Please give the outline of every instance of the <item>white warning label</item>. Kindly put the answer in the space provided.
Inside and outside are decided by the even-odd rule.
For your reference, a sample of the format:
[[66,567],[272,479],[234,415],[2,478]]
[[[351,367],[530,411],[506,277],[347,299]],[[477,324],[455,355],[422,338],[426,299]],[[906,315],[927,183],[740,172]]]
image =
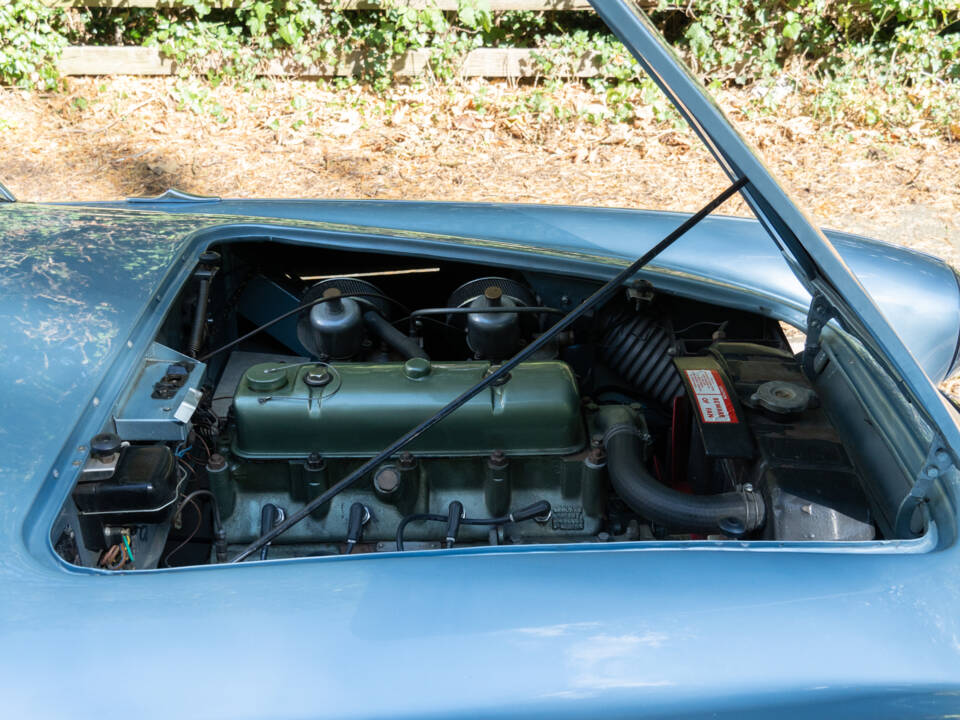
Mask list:
[[735,423],[739,422],[729,395],[719,374],[716,370],[704,369],[688,369],[684,371],[688,379],[698,407],[702,421],[706,423]]

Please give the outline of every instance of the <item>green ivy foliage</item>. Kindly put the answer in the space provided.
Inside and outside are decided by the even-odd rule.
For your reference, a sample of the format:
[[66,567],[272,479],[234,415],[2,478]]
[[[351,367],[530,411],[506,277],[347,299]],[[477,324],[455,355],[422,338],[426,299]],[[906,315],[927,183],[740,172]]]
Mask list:
[[390,0],[382,0],[382,10],[344,11],[336,0],[322,4],[314,0],[238,0],[229,11],[217,10],[206,0],[184,0],[181,9],[161,16],[154,33],[144,42],[159,46],[165,55],[175,60],[185,74],[200,72],[209,76],[220,75],[249,79],[274,61],[282,60],[287,67],[302,68],[332,66],[349,57],[360,58],[362,78],[382,88],[391,81],[397,61],[409,50],[426,48],[430,50],[431,68],[440,78],[449,79],[451,62],[482,43],[492,26],[492,15],[482,0],[460,0],[458,12],[449,15],[435,8],[415,9]]
[[[682,37],[676,38],[700,73],[743,84],[777,73],[790,58],[801,57],[817,63],[824,70],[843,71],[852,58],[872,64],[885,65],[888,73],[899,81],[910,82],[925,73],[948,79],[960,79],[960,0],[774,0],[691,0],[683,5]],[[660,12],[669,14],[675,3],[660,0]]]
[[57,83],[56,61],[67,41],[62,25],[64,11],[45,7],[39,0],[4,0],[0,5],[0,81],[26,88],[46,89],[55,87]]
[[[278,62],[287,70],[336,66],[339,62],[359,60],[360,79],[381,90],[391,84],[397,65],[408,50],[427,50],[427,74],[438,81],[454,81],[463,58],[472,49],[485,46],[534,48],[544,79],[559,78],[587,56],[600,72],[589,83],[610,109],[605,119],[630,119],[634,104],[655,96],[654,87],[595,14],[582,12],[490,12],[487,0],[459,0],[457,12],[410,8],[398,0],[380,0],[381,10],[346,10],[338,0],[233,0],[224,7],[209,0],[182,0],[176,8],[133,9],[50,10],[39,0],[0,0],[0,81],[27,87],[52,87],[56,82],[55,61],[65,43],[152,45],[175,61],[183,80],[200,77],[214,84],[229,78],[246,83]],[[867,88],[883,88],[885,100],[860,103],[858,121],[908,123],[918,118],[954,125],[960,108],[960,0],[661,0],[651,19],[707,83],[770,86],[795,83],[796,69],[821,84],[813,101],[815,111],[831,117],[851,112]],[[775,103],[778,93],[768,93],[763,102]]]
[[[918,121],[931,121],[959,140],[957,118],[960,114],[960,0],[688,0],[680,11],[669,0],[660,0],[660,19],[672,22],[673,39],[698,74],[722,83],[772,85],[776,83],[795,85],[797,70],[814,83],[814,90],[808,87],[813,115],[832,119],[849,119],[862,124],[910,125]],[[770,93],[768,102],[775,103],[776,93]]]

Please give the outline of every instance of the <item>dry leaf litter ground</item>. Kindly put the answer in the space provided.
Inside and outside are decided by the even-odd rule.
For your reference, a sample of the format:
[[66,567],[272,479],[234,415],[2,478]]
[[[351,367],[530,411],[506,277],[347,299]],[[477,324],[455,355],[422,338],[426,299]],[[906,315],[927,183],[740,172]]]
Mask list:
[[[227,86],[185,92],[173,78],[72,79],[67,92],[49,96],[0,89],[0,178],[20,199],[39,201],[105,199],[154,194],[173,186],[196,193],[238,197],[321,197],[529,202],[685,210],[695,210],[725,184],[718,167],[689,131],[655,119],[651,107],[640,107],[632,124],[591,122],[581,116],[603,112],[594,94],[573,83],[553,92],[503,81],[473,81],[451,87],[399,85],[382,97],[357,86],[342,89],[307,81],[275,81],[262,90],[246,91]],[[818,121],[804,115],[787,99],[774,114],[756,114],[747,92],[723,92],[718,101],[788,187],[821,225],[869,235],[940,256],[960,268],[960,144],[925,132],[923,128],[875,129]],[[573,113],[574,120],[554,121],[551,105]],[[726,213],[749,214],[739,200],[723,207]],[[547,112],[530,112],[537,104]],[[960,393],[960,380],[950,388]]]

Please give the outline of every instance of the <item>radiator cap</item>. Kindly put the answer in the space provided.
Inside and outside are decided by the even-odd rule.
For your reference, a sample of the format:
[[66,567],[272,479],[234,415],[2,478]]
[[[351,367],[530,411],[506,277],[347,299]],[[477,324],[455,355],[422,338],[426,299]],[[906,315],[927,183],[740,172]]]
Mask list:
[[771,412],[779,414],[791,414],[801,412],[808,408],[814,396],[813,391],[798,384],[785,381],[769,381],[760,385],[750,398],[751,402]]

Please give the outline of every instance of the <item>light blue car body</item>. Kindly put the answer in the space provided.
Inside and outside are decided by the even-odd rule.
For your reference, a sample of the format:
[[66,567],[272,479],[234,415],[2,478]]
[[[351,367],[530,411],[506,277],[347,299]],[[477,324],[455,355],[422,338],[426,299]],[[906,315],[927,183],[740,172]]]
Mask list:
[[[868,543],[658,542],[501,547],[315,558],[114,574],[68,566],[52,551],[50,530],[86,456],[86,440],[103,425],[203,248],[220,240],[271,237],[290,242],[507,265],[605,280],[680,223],[682,216],[638,211],[496,205],[321,201],[155,202],[62,206],[0,203],[0,699],[5,717],[448,718],[552,717],[875,718],[946,717],[960,713],[960,560],[956,523],[958,473],[951,464],[937,479],[938,522],[917,539]],[[960,329],[960,296],[954,271],[935,258],[836,232],[826,238],[805,220],[720,116],[699,103],[708,102],[627,2],[609,2],[596,8],[673,94],[736,177],[745,176],[762,221],[709,217],[642,273],[662,290],[758,312],[804,327],[811,291],[835,300],[840,320],[882,363],[911,407],[904,453],[921,470],[928,447],[938,442],[955,461],[960,444],[960,418],[934,385],[954,365]],[[801,271],[799,280],[763,228],[772,229]]]

